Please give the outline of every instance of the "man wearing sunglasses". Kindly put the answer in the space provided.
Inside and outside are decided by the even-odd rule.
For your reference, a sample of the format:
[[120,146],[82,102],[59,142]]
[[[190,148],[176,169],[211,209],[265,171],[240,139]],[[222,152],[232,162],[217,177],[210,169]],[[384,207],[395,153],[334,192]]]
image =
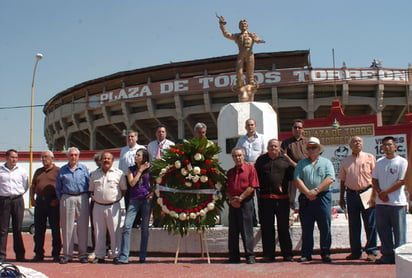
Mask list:
[[314,137],[310,137],[306,146],[308,153],[308,157],[299,161],[294,172],[294,182],[296,186],[301,193],[299,197],[299,212],[302,230],[302,245],[300,262],[306,262],[312,260],[313,247],[314,243],[313,236],[314,224],[317,223],[320,235],[320,245],[322,261],[329,264],[332,261],[330,256],[331,238],[331,193],[328,187],[334,182],[335,174],[331,161],[321,156],[323,148],[318,138]]

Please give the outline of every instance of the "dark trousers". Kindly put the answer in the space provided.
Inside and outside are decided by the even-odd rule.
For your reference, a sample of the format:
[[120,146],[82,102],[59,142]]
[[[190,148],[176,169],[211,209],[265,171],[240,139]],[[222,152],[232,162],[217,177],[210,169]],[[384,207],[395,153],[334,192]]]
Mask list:
[[239,239],[239,233],[242,239],[246,258],[254,257],[253,246],[254,248],[253,233],[253,198],[250,197],[241,202],[241,208],[235,208],[229,205],[229,238],[228,242],[229,254],[229,258],[232,260],[240,260]]
[[361,216],[363,221],[366,234],[367,241],[365,246],[365,250],[367,254],[372,254],[377,255],[377,234],[375,220],[375,207],[371,207],[365,210],[361,200],[360,195],[355,192],[347,191],[346,195],[349,225],[349,231],[351,254],[360,256],[362,254],[361,235],[362,225]]
[[313,238],[314,225],[316,221],[319,231],[321,256],[330,255],[331,239],[331,193],[329,192],[321,192],[314,201],[309,201],[304,194],[300,194],[299,199],[299,213],[302,230],[302,257],[311,257],[313,252],[314,239]]
[[269,199],[259,198],[258,206],[259,210],[259,216],[261,227],[262,242],[263,252],[263,256],[267,258],[274,258],[275,256],[276,243],[275,238],[275,216],[276,220],[279,242],[281,252],[283,257],[292,256],[292,243],[289,230],[289,211],[290,207],[289,203],[289,199]]
[[25,255],[25,250],[21,232],[22,228],[22,224],[24,212],[24,201],[21,196],[17,198],[0,197],[0,260],[4,261],[6,258],[7,241],[10,216],[12,221],[13,237],[13,243],[14,251],[16,255],[16,259],[24,259]]
[[59,204],[52,206],[50,205],[51,201],[56,198],[45,198],[37,197],[36,200],[36,206],[34,212],[35,227],[34,244],[34,251],[37,257],[44,257],[44,250],[45,234],[47,226],[47,219],[51,228],[52,236],[52,257],[59,257],[62,245],[60,231],[60,223]]

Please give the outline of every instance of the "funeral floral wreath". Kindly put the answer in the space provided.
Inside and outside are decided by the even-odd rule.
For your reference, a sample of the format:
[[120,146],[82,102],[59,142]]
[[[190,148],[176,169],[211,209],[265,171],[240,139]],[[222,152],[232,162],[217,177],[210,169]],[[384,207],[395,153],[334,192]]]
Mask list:
[[225,199],[225,183],[226,177],[224,171],[221,167],[216,156],[220,152],[220,148],[212,142],[205,138],[199,139],[195,138],[190,140],[186,140],[181,144],[177,144],[164,152],[163,158],[154,160],[151,175],[153,180],[156,185],[155,194],[155,206],[154,208],[155,218],[160,219],[160,225],[171,233],[178,234],[182,236],[188,233],[190,229],[201,231],[213,226],[219,221],[219,212],[223,207]]

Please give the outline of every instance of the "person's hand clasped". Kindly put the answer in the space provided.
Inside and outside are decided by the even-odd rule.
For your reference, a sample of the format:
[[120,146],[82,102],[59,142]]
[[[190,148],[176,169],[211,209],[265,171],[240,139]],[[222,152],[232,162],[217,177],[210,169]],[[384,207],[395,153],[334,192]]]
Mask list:
[[235,208],[240,208],[241,204],[241,200],[239,196],[234,196],[236,197],[232,197],[230,200],[230,205],[234,207]]

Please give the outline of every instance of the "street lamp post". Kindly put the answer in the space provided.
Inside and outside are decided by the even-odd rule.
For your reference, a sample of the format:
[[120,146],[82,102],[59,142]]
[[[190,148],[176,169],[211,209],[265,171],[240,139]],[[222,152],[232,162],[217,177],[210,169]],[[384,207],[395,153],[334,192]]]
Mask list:
[[31,185],[32,174],[33,170],[33,168],[32,170],[33,158],[33,135],[34,115],[34,83],[36,71],[38,63],[43,57],[42,53],[37,53],[36,56],[36,61],[34,67],[32,80],[31,89],[31,106],[30,127],[30,134],[29,155],[29,179]]

